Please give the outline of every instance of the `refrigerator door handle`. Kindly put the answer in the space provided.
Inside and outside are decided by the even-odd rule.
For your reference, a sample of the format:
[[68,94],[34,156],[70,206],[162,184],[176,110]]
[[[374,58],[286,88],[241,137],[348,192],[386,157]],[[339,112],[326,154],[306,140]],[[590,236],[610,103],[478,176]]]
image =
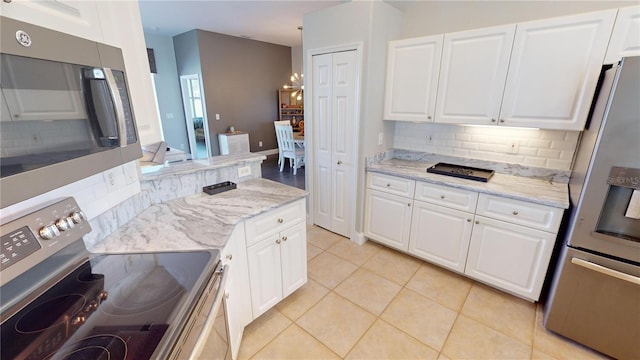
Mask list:
[[602,274],[612,277],[635,284],[640,286],[640,277],[635,276],[618,271],[578,258],[574,257],[571,259],[571,263]]

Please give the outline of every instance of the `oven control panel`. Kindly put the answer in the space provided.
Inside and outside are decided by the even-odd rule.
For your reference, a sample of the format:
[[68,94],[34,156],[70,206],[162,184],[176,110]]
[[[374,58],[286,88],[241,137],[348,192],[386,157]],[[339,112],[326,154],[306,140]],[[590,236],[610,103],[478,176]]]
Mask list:
[[0,269],[1,273],[0,284],[3,285],[41,262],[66,246],[76,241],[82,241],[82,237],[91,230],[86,217],[73,198],[69,197],[54,203],[0,226]]

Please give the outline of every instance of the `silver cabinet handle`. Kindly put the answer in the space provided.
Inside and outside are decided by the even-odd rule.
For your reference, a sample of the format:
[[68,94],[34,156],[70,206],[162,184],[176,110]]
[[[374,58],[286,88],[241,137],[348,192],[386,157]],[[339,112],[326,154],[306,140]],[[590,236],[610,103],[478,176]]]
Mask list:
[[281,218],[279,218],[278,220],[277,218],[277,222],[281,224],[285,221]]
[[426,118],[431,119],[432,119],[432,115],[431,117],[430,115]]
[[465,220],[468,222],[469,222],[473,221],[470,219]]
[[514,211],[511,213],[515,216],[517,216],[519,214],[518,211]]
[[282,239],[282,241],[287,241],[288,238],[285,236],[283,236]]
[[406,204],[408,205],[409,208],[411,205],[411,203]]
[[232,254],[230,254],[226,256],[226,259],[231,260],[232,260]]
[[479,224],[479,220],[478,222],[476,219],[475,224]]
[[491,122],[496,122],[496,119],[491,119]]
[[281,242],[280,238],[279,240],[278,238],[276,241],[276,244],[280,244]]
[[602,274],[635,284],[640,286],[640,277],[635,276],[628,274],[615,270],[590,262],[582,259],[573,257],[571,260],[571,263]]
[[504,119],[500,119],[500,123],[504,123],[506,121]]
[[392,185],[389,183],[385,185],[388,187],[389,187]]
[[340,161],[339,159],[337,162],[337,165],[341,165],[342,163],[341,159]]
[[441,195],[440,197],[441,199],[445,199],[445,195]]

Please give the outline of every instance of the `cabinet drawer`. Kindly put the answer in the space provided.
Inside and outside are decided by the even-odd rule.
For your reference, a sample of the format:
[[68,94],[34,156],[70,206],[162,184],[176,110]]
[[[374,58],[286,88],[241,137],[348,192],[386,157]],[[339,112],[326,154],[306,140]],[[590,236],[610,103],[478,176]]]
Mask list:
[[367,188],[378,190],[387,193],[412,198],[414,194],[415,186],[416,181],[378,173],[367,173]]
[[416,182],[415,199],[418,200],[443,206],[450,208],[473,213],[476,207],[478,197],[478,193],[471,191],[435,184],[420,182]]
[[478,202],[476,214],[525,226],[553,233],[557,233],[563,214],[563,209],[522,201],[484,194],[480,194]]
[[301,199],[293,203],[273,210],[245,221],[246,241],[248,247],[269,236],[306,219],[306,211],[305,200]]

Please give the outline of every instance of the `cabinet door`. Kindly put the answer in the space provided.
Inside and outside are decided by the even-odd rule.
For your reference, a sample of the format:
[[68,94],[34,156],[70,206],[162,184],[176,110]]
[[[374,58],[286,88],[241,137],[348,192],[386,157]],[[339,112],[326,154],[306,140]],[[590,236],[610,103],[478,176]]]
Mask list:
[[500,125],[553,129],[578,130],[583,129],[598,79],[617,9],[523,23],[517,26],[502,105],[500,119]]
[[302,222],[280,233],[280,247],[282,275],[282,297],[285,298],[307,282],[307,263],[306,240],[306,224]]
[[480,216],[476,216],[472,232],[465,273],[471,277],[534,301],[538,300],[554,245],[556,234],[541,231]]
[[278,233],[252,246],[247,249],[250,283],[253,318],[255,319],[279,302],[282,298],[282,278],[281,273],[280,238]]
[[0,3],[0,12],[4,16],[36,25],[84,38],[96,41],[102,41],[102,32],[100,26],[99,15],[94,1],[82,1],[57,0],[53,1],[18,1],[8,2],[4,1]]
[[471,234],[473,214],[460,211],[418,201],[414,201],[409,248],[409,253],[455,271],[463,273]]
[[240,224],[235,228],[221,254],[221,258],[224,264],[228,266],[229,274],[225,290],[225,302],[227,317],[227,323],[231,345],[231,350],[235,360],[238,354],[240,343],[243,333],[244,327],[250,323],[253,319],[250,297],[249,281],[245,240],[244,226]]
[[435,118],[435,122],[490,125],[496,124],[499,114],[516,25],[510,25],[453,33],[445,34],[444,39],[442,62],[440,71]]
[[432,122],[435,110],[435,104],[442,48],[443,35],[424,37],[394,41],[390,41],[388,47],[384,115],[384,120],[398,120],[428,122]]
[[365,209],[365,235],[371,239],[405,252],[408,250],[409,235],[411,220],[411,211],[412,199],[409,199],[372,190],[367,190]]
[[640,6],[634,6],[619,9],[607,51],[604,63],[609,64],[616,63],[623,57],[640,55]]

